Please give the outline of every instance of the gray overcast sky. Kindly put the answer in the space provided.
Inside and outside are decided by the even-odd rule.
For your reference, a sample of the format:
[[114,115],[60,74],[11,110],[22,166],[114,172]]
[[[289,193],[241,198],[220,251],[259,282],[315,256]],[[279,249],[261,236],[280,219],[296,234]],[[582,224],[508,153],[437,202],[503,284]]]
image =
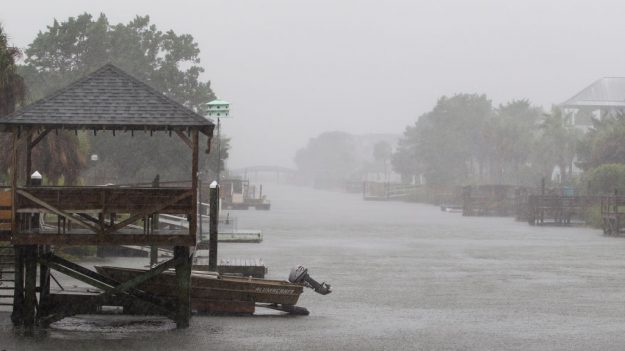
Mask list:
[[81,1],[2,1],[0,18],[14,45],[24,47],[55,18],[62,20],[86,11],[95,15],[104,11],[111,23],[126,22],[137,14],[148,14],[159,29],[192,34],[199,44],[206,73],[219,97],[232,102],[234,118],[223,122],[224,132],[233,138],[230,166],[235,167],[259,164],[292,165],[294,151],[323,130],[341,130],[357,133],[400,133],[421,114],[431,109],[439,96],[462,92],[487,94],[497,104],[524,97],[544,107],[561,102],[601,76],[625,76],[625,1],[503,1],[434,0],[430,1],[367,1],[361,0],[263,1],[139,1],[135,0]]

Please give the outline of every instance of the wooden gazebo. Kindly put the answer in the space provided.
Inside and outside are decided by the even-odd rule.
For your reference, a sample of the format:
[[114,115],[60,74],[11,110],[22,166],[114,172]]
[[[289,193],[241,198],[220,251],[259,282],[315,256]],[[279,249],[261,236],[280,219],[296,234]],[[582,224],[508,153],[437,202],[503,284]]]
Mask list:
[[[12,193],[10,239],[16,249],[16,272],[13,317],[15,323],[30,326],[36,323],[46,324],[73,314],[93,311],[96,305],[101,303],[141,306],[174,319],[179,327],[187,327],[190,316],[190,303],[189,299],[191,266],[190,249],[196,245],[198,179],[199,133],[207,135],[210,143],[214,126],[211,121],[169,98],[111,64],[107,64],[94,72],[62,89],[0,120],[0,132],[12,133],[13,138],[11,188]],[[50,132],[85,130],[97,134],[100,130],[115,133],[148,133],[154,137],[175,134],[188,146],[192,154],[191,185],[186,187],[44,186],[32,184],[26,176],[32,173],[31,152]],[[174,258],[151,269],[133,281],[121,284],[53,254],[48,248],[57,245],[121,245],[145,245],[174,247]],[[54,269],[101,289],[103,293],[89,300],[62,299],[68,304],[59,307],[59,300],[51,302],[49,286],[49,269]],[[138,291],[136,286],[170,268],[175,268],[179,284],[177,301],[165,301],[147,291]],[[165,230],[153,225],[154,216],[160,213],[186,215],[189,221],[189,230]],[[41,214],[58,219],[55,226],[40,226],[38,218]],[[38,288],[36,280],[37,263],[40,267],[40,282]],[[36,299],[37,290],[40,294],[38,303]]]

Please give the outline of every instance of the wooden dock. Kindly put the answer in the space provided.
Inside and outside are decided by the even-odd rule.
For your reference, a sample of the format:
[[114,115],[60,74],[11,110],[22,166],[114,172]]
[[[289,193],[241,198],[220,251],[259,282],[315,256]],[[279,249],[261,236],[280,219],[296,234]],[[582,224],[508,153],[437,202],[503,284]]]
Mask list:
[[270,210],[271,206],[271,203],[263,193],[262,183],[259,187],[259,191],[257,193],[255,185],[250,185],[249,180],[233,178],[235,179],[223,179],[220,185],[221,189],[221,195],[222,201],[221,205],[224,209],[237,210],[248,210],[253,207],[256,210]]
[[515,212],[515,193],[518,186],[508,185],[480,185],[478,186],[465,186],[463,189],[463,208],[462,210],[463,216],[513,216]]
[[602,225],[604,234],[612,236],[621,236],[625,234],[625,196],[613,195],[615,196],[606,196],[601,199],[601,207]]
[[[151,87],[111,64],[107,64],[87,76],[0,120],[0,132],[6,132],[12,139],[12,148],[3,151],[11,154],[10,191],[3,188],[0,203],[0,239],[9,239],[15,252],[12,322],[16,325],[30,329],[36,325],[44,326],[74,314],[89,312],[101,302],[130,303],[144,307],[152,313],[168,316],[181,328],[188,327],[190,319],[191,249],[197,242],[198,182],[200,150],[200,133],[207,137],[209,149],[215,125],[209,120],[158,92]],[[141,133],[164,137],[173,136],[189,148],[191,185],[178,187],[147,187],[57,186],[43,185],[41,177],[29,178],[33,171],[32,152],[47,135],[71,132],[89,131],[115,137],[115,133]],[[173,247],[173,257],[142,273],[131,281],[118,282],[54,254],[53,247],[71,245],[124,245]],[[62,302],[55,303],[50,291],[50,270],[55,270],[102,291],[89,303],[82,303],[79,295],[68,294]],[[137,289],[137,285],[148,281],[169,269],[175,269],[175,297],[166,301],[152,292]],[[169,231],[155,226],[157,216],[161,213],[188,217],[189,224],[187,230]],[[52,232],[40,225],[40,216],[56,219],[56,225]],[[133,157],[131,150],[117,157]],[[10,214],[7,228],[7,210]]]
[[[221,274],[240,275],[245,277],[264,278],[268,270],[262,259],[238,258],[226,258],[219,261],[217,268],[217,272]],[[195,261],[193,265],[194,270],[209,271],[208,258],[200,256],[195,258]]]
[[409,184],[399,183],[381,182],[365,181],[363,184],[363,199],[369,201],[378,201],[401,200],[407,200],[420,186]]
[[547,225],[566,226],[576,224],[585,224],[585,217],[593,206],[601,206],[602,196],[575,196],[553,195],[529,195],[528,200],[528,223],[532,225]]
[[[238,219],[229,217],[219,217],[218,242],[243,243],[258,243],[262,242],[263,238],[262,230],[254,229],[238,229]],[[189,223],[187,219],[183,217],[170,215],[161,215],[158,221],[173,229],[188,228]],[[208,222],[210,221],[210,217],[205,215],[201,215],[197,218],[205,224],[202,227],[202,231],[198,231],[198,238],[200,245],[207,240],[208,233],[203,229],[209,227]]]

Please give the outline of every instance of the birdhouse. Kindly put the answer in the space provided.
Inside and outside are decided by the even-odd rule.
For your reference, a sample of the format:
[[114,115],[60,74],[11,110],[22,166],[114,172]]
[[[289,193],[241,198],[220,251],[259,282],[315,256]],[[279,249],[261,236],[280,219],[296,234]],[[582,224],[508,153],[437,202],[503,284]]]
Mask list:
[[229,107],[230,103],[222,100],[217,99],[212,101],[207,104],[207,118],[225,118],[230,117],[229,112]]

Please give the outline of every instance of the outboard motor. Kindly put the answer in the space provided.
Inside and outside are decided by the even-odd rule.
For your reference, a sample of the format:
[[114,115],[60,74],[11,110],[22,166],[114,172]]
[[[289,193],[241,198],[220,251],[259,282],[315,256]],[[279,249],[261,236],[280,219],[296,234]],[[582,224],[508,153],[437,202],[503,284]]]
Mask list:
[[312,288],[316,292],[320,294],[324,295],[328,294],[332,292],[330,285],[325,283],[326,282],[319,283],[313,279],[308,275],[308,269],[300,265],[298,265],[292,269],[289,276],[289,280],[291,283],[302,284],[307,287]]

